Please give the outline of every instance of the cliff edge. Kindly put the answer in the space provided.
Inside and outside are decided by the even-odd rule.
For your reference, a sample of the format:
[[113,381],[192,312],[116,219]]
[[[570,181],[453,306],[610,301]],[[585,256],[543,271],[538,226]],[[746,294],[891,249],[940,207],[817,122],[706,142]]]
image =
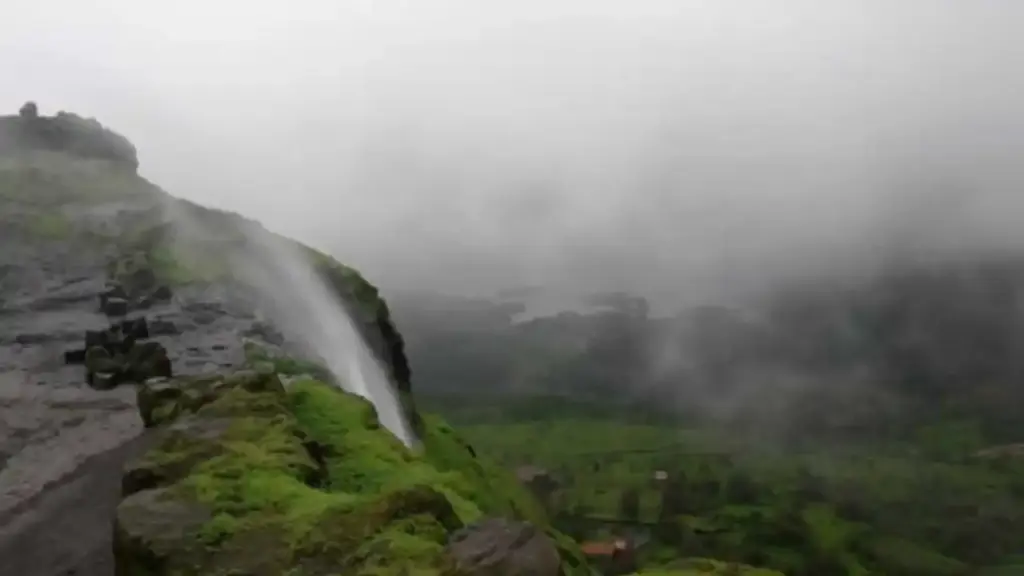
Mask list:
[[[550,528],[538,506],[511,475],[489,463],[441,420],[416,410],[402,338],[376,288],[354,270],[313,249],[273,234],[254,221],[173,197],[138,175],[134,146],[118,134],[73,114],[41,117],[33,104],[0,121],[0,342],[0,573],[105,575],[270,574],[574,575],[588,572],[575,544]],[[383,425],[388,418],[360,395],[350,377],[373,378],[374,368],[350,373],[338,368],[361,362],[353,350],[363,348],[382,376],[371,388],[392,388],[399,417],[408,424],[412,442],[403,442]],[[326,328],[324,317],[340,319]]]

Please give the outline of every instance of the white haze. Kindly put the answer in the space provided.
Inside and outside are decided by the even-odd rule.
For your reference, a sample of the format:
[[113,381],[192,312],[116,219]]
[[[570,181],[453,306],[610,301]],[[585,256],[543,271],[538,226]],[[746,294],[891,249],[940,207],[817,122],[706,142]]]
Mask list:
[[793,274],[869,265],[902,243],[958,249],[1021,243],[1020,190],[1024,175],[1024,36],[1024,4],[1016,0],[778,0],[623,0],[239,1],[151,3],[122,0],[39,0],[6,6],[0,24],[0,109],[14,111],[26,99],[37,99],[45,113],[61,108],[96,117],[131,138],[140,150],[143,174],[180,196],[241,212],[353,263],[384,287],[486,292],[515,285],[541,285],[562,290],[637,289],[665,302],[718,297]]

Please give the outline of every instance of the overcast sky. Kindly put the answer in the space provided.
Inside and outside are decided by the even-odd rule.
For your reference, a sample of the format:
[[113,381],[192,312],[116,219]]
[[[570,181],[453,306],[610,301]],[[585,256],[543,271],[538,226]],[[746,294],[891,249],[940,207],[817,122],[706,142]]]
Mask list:
[[12,111],[30,98],[47,114],[63,109],[94,117],[130,138],[140,150],[141,172],[173,194],[256,217],[269,227],[314,243],[357,265],[386,287],[491,290],[520,284],[592,289],[639,288],[657,295],[698,295],[752,283],[772,271],[802,271],[808,263],[853,261],[883,248],[895,231],[918,228],[921,213],[947,237],[1012,235],[1024,227],[1012,198],[1024,194],[1024,3],[1017,0],[619,0],[334,0],[244,1],[37,0],[6,5],[0,23],[0,109]]

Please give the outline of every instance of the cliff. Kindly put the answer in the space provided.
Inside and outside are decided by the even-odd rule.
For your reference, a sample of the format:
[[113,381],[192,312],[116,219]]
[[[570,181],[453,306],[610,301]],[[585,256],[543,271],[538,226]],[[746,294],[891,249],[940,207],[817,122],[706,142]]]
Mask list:
[[[356,271],[315,250],[280,237],[244,217],[176,199],[137,175],[134,146],[97,123],[66,114],[44,119],[33,108],[0,120],[0,397],[5,432],[0,441],[0,573],[160,575],[211,574],[439,574],[587,574],[575,544],[551,529],[536,503],[508,473],[489,463],[440,419],[417,411],[402,338],[379,291]],[[395,388],[400,419],[408,421],[412,440],[407,446],[383,425],[387,415],[348,389],[358,390],[337,359],[362,363],[364,376],[378,366],[383,379],[370,385]],[[324,330],[323,316],[335,317],[359,337]],[[124,469],[120,484],[108,480]]]

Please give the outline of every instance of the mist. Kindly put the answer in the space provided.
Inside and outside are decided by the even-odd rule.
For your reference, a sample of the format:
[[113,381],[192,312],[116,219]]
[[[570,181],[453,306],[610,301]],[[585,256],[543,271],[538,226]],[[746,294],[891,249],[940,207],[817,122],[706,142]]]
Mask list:
[[407,288],[477,294],[518,286],[540,286],[567,293],[627,289],[669,306],[741,295],[793,276],[858,272],[901,250],[955,252],[1022,246],[1018,211],[1024,149],[1024,41],[1017,38],[1024,5],[1012,0],[936,0],[811,2],[612,1],[430,2],[184,2],[156,6],[119,0],[42,0],[8,7],[0,27],[0,70],[8,81],[0,105],[11,112],[31,98],[49,115],[61,108],[95,118],[130,138],[139,150],[143,174],[175,195],[247,215],[357,266],[386,291]]

